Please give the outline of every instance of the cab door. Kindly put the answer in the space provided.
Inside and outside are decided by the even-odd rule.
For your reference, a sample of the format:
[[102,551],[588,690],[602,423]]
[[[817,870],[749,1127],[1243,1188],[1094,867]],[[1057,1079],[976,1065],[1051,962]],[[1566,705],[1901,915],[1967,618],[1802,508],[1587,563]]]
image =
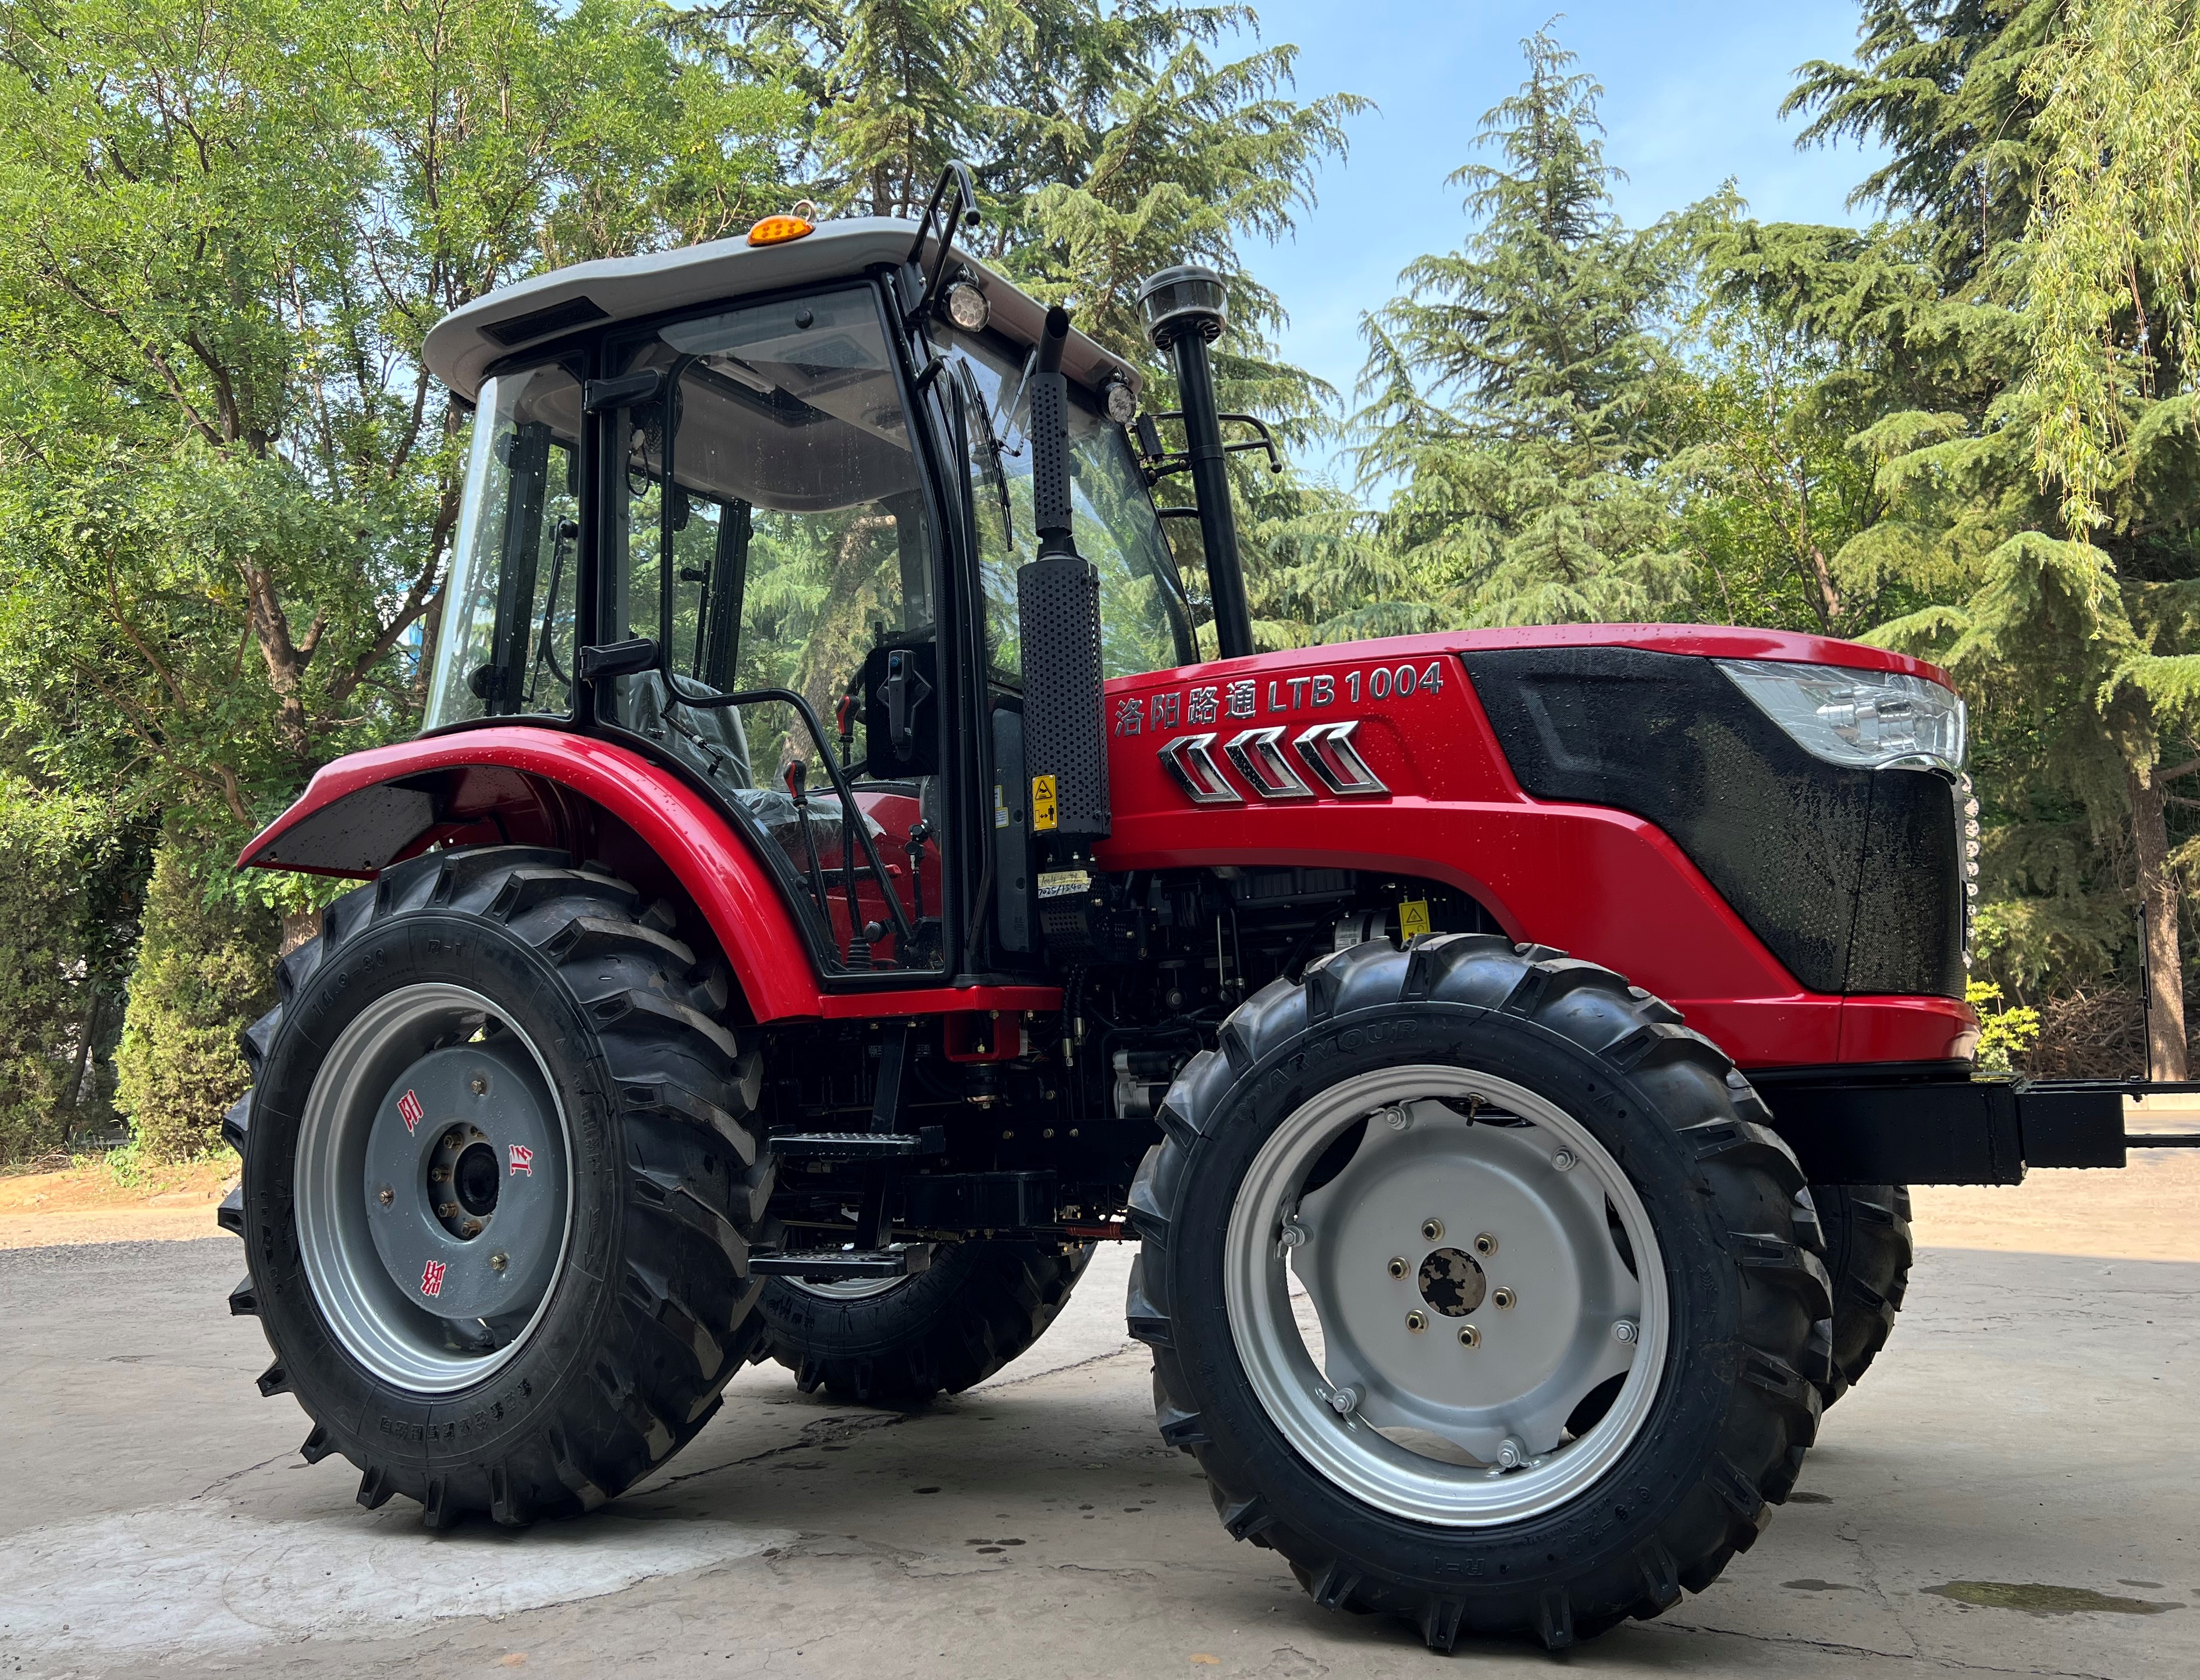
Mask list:
[[909,399],[907,370],[880,288],[864,281],[808,295],[744,302],[663,322],[606,344],[605,389],[618,395],[603,420],[598,644],[652,644],[644,666],[597,684],[596,726],[642,743],[703,783],[750,837],[808,931],[820,973],[829,982],[902,987],[944,977],[957,958],[957,911],[963,892],[948,860],[956,831],[953,662],[939,657],[948,550]]

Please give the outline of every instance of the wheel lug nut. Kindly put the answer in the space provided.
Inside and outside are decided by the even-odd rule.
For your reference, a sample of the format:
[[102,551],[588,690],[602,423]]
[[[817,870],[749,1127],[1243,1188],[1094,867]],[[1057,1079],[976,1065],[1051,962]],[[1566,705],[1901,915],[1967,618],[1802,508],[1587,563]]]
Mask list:
[[1577,1158],[1570,1149],[1561,1147],[1554,1152],[1552,1158],[1552,1165],[1559,1172],[1569,1171],[1577,1163]]
[[1390,1275],[1395,1280],[1401,1280],[1407,1276],[1409,1268],[1407,1261],[1401,1257],[1394,1257],[1388,1263],[1387,1269]]
[[477,1073],[470,1081],[470,1088],[473,1094],[484,1097],[488,1093],[489,1088],[487,1078]]
[[1637,1325],[1634,1321],[1622,1319],[1614,1322],[1612,1332],[1615,1339],[1624,1344],[1631,1344],[1636,1342],[1639,1332]]
[[1281,1224],[1278,1233],[1278,1241],[1285,1249],[1294,1249],[1304,1244],[1308,1235],[1304,1228],[1295,1222],[1287,1220]]
[[1418,1309],[1408,1312],[1406,1316],[1406,1325],[1409,1331],[1417,1333],[1425,1330],[1427,1321],[1425,1314]]
[[389,1187],[384,1186],[378,1191],[378,1200],[383,1206],[388,1207],[394,1204],[394,1192]]
[[1508,1437],[1501,1443],[1497,1451],[1496,1461],[1500,1467],[1507,1470],[1520,1467],[1527,1461],[1529,1455],[1524,1444],[1516,1438]]
[[1508,1287],[1501,1286],[1494,1292],[1491,1298],[1495,1306],[1500,1310],[1509,1310],[1515,1305],[1517,1298],[1513,1291]]
[[1486,1257],[1495,1254],[1499,1247],[1498,1239],[1487,1232],[1477,1234],[1473,1240],[1473,1246],[1477,1255]]
[[1349,1416],[1356,1408],[1360,1397],[1356,1390],[1349,1385],[1336,1389],[1328,1397],[1328,1403],[1341,1416]]
[[1433,1242],[1440,1240],[1443,1233],[1443,1227],[1440,1220],[1431,1218],[1424,1222],[1419,1230],[1425,1240]]
[[500,1274],[506,1270],[508,1264],[508,1257],[501,1251],[490,1255],[489,1263],[493,1270]]
[[1478,1330],[1475,1326],[1469,1324],[1461,1327],[1458,1333],[1459,1343],[1464,1347],[1471,1349],[1478,1345],[1481,1338]]
[[1411,1114],[1401,1105],[1394,1105],[1379,1111],[1390,1129],[1397,1132],[1402,1132],[1410,1129],[1413,1120]]

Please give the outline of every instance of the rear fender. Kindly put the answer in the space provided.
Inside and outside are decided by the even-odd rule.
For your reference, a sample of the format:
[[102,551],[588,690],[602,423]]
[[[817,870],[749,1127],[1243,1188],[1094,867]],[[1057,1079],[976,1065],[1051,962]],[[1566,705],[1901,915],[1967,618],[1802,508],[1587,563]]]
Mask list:
[[441,843],[553,845],[600,863],[644,890],[691,904],[732,968],[743,995],[758,1022],[820,1014],[826,1006],[805,939],[763,866],[718,811],[670,771],[600,738],[518,725],[469,730],[350,755],[320,769],[300,799],[243,849],[238,866],[362,879]]

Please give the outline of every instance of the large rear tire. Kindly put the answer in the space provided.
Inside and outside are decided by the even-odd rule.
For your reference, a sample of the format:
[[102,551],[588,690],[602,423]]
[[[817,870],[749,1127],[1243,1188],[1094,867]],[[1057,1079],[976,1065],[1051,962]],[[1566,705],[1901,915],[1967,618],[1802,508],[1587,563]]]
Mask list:
[[1746,1080],[1667,1006],[1596,966],[1485,935],[1355,947],[1250,998],[1173,1085],[1130,1203],[1144,1244],[1130,1282],[1130,1332],[1153,1346],[1161,1438],[1197,1455],[1227,1532],[1278,1549],[1319,1604],[1401,1616],[1442,1650],[1461,1634],[1533,1634],[1554,1648],[1707,1587],[1789,1493],[1816,1429],[1830,1298],[1803,1175]]
[[257,1314],[275,1356],[260,1390],[293,1394],[314,1422],[302,1450],[309,1461],[340,1452],[362,1470],[359,1502],[372,1509],[398,1493],[420,1502],[430,1527],[484,1511],[506,1525],[594,1508],[660,1464],[700,1430],[760,1336],[747,1251],[769,1193],[769,1166],[748,1123],[760,1069],[716,1016],[727,1002],[726,977],[671,936],[669,908],[645,908],[633,887],[554,851],[501,847],[431,855],[396,866],[328,908],[322,933],[279,965],[281,1004],[245,1035],[255,1085],[225,1124],[245,1169],[221,1221],[245,1239],[250,1275],[231,1297],[232,1310]]
[[1822,1185],[1812,1187],[1813,1200],[1823,1227],[1828,1269],[1834,1283],[1831,1374],[1823,1398],[1829,1406],[1864,1376],[1888,1339],[1904,1301],[1914,1256],[1909,1190],[1901,1185]]
[[940,1391],[959,1392],[1002,1368],[1032,1346],[1058,1315],[1091,1257],[1092,1247],[999,1240],[972,1240],[940,1245],[927,1270],[910,1278],[881,1283],[808,1284],[784,1276],[767,1279],[759,1310],[769,1329],[771,1353],[792,1371],[805,1393],[821,1386],[836,1399],[864,1403],[915,1404]]

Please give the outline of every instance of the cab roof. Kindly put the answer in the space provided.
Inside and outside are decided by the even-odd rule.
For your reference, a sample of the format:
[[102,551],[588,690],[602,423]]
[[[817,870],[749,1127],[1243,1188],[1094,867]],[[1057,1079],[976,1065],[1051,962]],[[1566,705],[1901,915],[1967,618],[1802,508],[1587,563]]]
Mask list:
[[[855,218],[822,222],[810,235],[785,243],[751,248],[743,236],[562,268],[499,289],[444,317],[426,335],[423,359],[433,376],[469,402],[477,400],[487,368],[500,359],[582,329],[838,278],[855,278],[878,266],[898,265],[909,259],[919,225],[898,218]],[[989,300],[992,328],[1027,345],[1038,342],[1045,307],[973,258],[957,250],[951,260],[968,271]],[[1064,370],[1074,380],[1095,388],[1112,375],[1141,385],[1136,369],[1074,329],[1064,351]],[[926,238],[923,256],[928,265],[937,250],[936,239]]]

